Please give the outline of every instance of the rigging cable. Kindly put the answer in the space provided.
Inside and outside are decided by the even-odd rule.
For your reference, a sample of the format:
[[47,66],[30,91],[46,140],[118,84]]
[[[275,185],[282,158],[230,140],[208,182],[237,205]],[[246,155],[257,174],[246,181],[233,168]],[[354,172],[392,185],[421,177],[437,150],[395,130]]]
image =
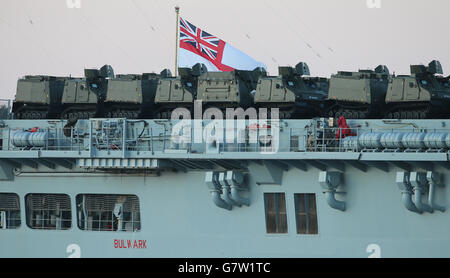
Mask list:
[[[40,48],[41,52],[47,57],[49,61],[55,65],[57,65],[57,62],[67,65],[68,64],[64,61],[59,59],[55,56],[50,55],[51,51],[44,46],[44,45],[37,42],[34,38],[30,37],[30,35],[21,30],[4,19],[0,17],[0,22],[2,22],[8,27],[15,33],[21,35],[21,38],[24,38],[30,41],[31,44],[35,47]],[[54,60],[56,59],[57,61]]]
[[334,49],[327,43],[322,39],[314,32],[313,31],[303,20],[293,13],[292,13],[290,9],[285,9],[290,13],[291,17],[293,17],[294,18],[307,29],[311,33],[318,39],[321,44],[331,52],[334,52]]
[[[152,30],[155,31],[160,31],[160,30],[156,25],[156,28],[155,29],[154,24],[150,24],[152,23],[147,19],[150,18],[144,11],[136,2],[135,0],[130,0],[131,3],[134,7],[140,14],[144,19]],[[167,37],[165,32],[159,32],[160,35],[169,43],[172,41]],[[153,18],[155,17],[150,17]]]
[[314,48],[309,42],[305,40],[301,34],[295,29],[291,27],[291,23],[290,25],[286,20],[286,17],[284,17],[277,13],[275,9],[265,0],[262,1],[271,12],[280,19],[285,21],[289,29],[301,40],[312,53],[314,53],[315,57],[317,58],[324,64],[332,71],[334,70],[332,66],[328,63],[320,53],[314,49]]
[[[135,62],[136,62],[136,65],[142,63],[142,60],[138,60],[133,57],[117,43],[109,36],[108,37],[107,32],[105,32],[97,25],[86,16],[80,11],[80,16],[84,19],[85,23],[88,22],[88,26],[91,26],[97,29],[99,34],[109,41],[112,45],[122,52],[126,57]],[[141,66],[141,71],[143,71],[143,69]]]

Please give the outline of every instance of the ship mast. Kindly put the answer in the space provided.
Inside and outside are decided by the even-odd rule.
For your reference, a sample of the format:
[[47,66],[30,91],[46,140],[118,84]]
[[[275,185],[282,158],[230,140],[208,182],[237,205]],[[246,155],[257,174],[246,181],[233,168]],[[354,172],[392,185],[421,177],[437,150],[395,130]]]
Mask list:
[[176,17],[176,36],[175,53],[175,70],[174,74],[176,78],[177,75],[178,65],[178,54],[179,36],[179,13],[180,7],[178,6],[175,7]]

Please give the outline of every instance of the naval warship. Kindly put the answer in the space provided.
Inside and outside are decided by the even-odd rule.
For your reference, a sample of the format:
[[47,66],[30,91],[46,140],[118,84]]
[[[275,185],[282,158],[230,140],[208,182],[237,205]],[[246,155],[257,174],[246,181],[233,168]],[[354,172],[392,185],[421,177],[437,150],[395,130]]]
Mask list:
[[[278,106],[285,97],[278,93],[293,94],[299,91],[282,89],[291,81],[280,78],[277,93],[267,97],[267,103],[278,97],[275,106],[261,107],[258,119],[247,118],[242,113],[230,120],[219,116],[225,107],[216,110],[212,117],[144,118],[136,116],[155,106],[134,106],[137,112],[111,112],[106,118],[95,114],[98,97],[86,97],[85,107],[95,107],[89,112],[70,112],[67,117],[51,117],[46,114],[63,108],[47,93],[55,88],[78,88],[77,98],[87,96],[91,87],[100,92],[109,76],[105,74],[101,83],[78,79],[61,80],[57,78],[29,77],[19,80],[16,103],[8,106],[6,115],[0,123],[0,257],[189,257],[259,258],[290,257],[347,257],[366,258],[395,257],[450,257],[449,215],[445,207],[450,197],[448,186],[450,175],[450,122],[448,118],[421,119],[419,113],[407,111],[391,113],[391,117],[366,119],[353,116],[352,111],[320,117],[280,118]],[[342,74],[350,79],[367,78],[356,92],[369,95],[370,78],[378,78],[376,73],[361,73]],[[28,91],[28,98],[51,106],[36,106],[26,113],[19,100],[27,99],[27,94],[19,95],[19,89]],[[420,84],[414,77],[400,77],[411,81],[411,88],[421,92],[418,97],[429,100]],[[215,100],[224,95],[221,88],[204,88],[205,99],[212,93]],[[139,87],[144,77],[124,76],[116,82],[131,82]],[[182,84],[178,78],[164,77],[169,85],[188,86],[191,81]],[[112,98],[120,99],[120,87],[130,83],[117,83]],[[219,85],[206,78],[223,78],[215,74],[207,74],[203,84]],[[297,82],[327,82],[323,80],[301,79],[299,74]],[[262,76],[264,83],[278,82],[276,78]],[[158,91],[161,97],[167,95],[166,104],[171,102],[168,92]],[[87,76],[99,77],[100,71],[88,72]],[[193,101],[185,89],[183,100]],[[14,106],[21,109],[21,116],[14,115]],[[159,88],[157,81],[149,81],[154,89]],[[136,99],[143,93],[135,87]],[[255,91],[261,96],[266,92],[261,88]],[[240,83],[227,80],[229,87]],[[233,74],[225,73],[230,78],[237,78]],[[37,110],[45,107],[57,110]],[[147,81],[158,77],[149,75]],[[444,88],[446,83],[435,83]]]
[[[268,120],[267,124],[243,124],[242,128],[223,126],[223,130],[236,131],[234,140],[195,141],[196,134],[212,124],[204,121],[183,123],[194,135],[182,141],[174,128],[180,125],[170,120],[135,120],[110,118],[82,120],[68,130],[66,120],[1,120],[0,179],[1,257],[284,257],[448,257],[450,253],[449,218],[445,207],[450,195],[447,185],[449,177],[450,120],[349,120],[347,124],[351,132],[345,132],[327,119],[295,120]],[[218,134],[218,125],[214,124],[213,130]]]

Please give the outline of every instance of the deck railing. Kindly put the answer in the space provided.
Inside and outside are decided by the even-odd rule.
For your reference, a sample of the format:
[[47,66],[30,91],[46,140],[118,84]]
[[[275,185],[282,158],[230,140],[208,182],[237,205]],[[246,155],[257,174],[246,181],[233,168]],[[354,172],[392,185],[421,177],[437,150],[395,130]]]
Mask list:
[[[4,128],[0,129],[2,137],[1,151],[27,151],[34,150],[49,151],[104,152],[109,154],[133,152],[174,152],[197,153],[250,152],[268,153],[289,152],[345,152],[390,151],[441,152],[450,150],[450,129],[422,129],[413,127],[387,128],[372,129],[359,127],[346,129],[336,127],[312,128],[308,126],[301,128],[252,128],[225,130],[218,138],[217,134],[203,137],[200,141],[196,140],[195,136],[174,134],[170,128],[153,126],[147,124],[140,127],[136,127],[128,124],[121,124],[96,126],[91,122],[85,127],[49,128],[36,129]],[[234,135],[229,136],[230,132]]]

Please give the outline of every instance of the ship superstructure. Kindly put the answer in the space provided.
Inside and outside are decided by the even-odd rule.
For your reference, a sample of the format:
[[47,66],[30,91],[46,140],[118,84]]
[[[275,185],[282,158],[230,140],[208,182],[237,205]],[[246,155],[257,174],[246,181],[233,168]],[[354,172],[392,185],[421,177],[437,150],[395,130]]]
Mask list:
[[450,120],[347,120],[348,130],[329,119],[248,121],[164,120],[133,120],[121,118],[95,118],[72,122],[65,120],[5,120],[1,122],[0,179],[1,257],[320,257],[446,257],[450,255],[449,217],[445,207],[450,195],[448,188],[450,136]]

